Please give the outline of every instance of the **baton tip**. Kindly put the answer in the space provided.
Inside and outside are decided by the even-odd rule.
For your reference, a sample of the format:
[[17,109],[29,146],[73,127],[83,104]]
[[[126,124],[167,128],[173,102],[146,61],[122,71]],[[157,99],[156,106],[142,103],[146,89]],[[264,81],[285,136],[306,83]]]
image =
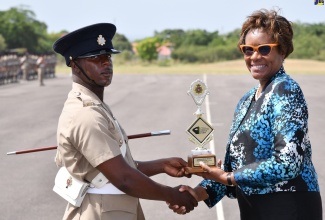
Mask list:
[[7,155],[15,155],[17,153],[15,152],[7,152]]
[[165,130],[161,132],[165,134],[167,135],[171,134],[171,131],[169,130]]
[[152,137],[153,136],[168,135],[171,133],[170,130],[162,130],[164,131],[151,132]]

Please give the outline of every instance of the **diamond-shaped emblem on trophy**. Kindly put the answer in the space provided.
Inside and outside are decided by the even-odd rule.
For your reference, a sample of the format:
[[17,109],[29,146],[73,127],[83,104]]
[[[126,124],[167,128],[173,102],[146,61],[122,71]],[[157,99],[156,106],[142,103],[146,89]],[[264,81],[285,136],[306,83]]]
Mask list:
[[203,113],[201,109],[201,106],[204,101],[205,97],[209,94],[208,89],[205,83],[198,79],[192,83],[188,92],[188,93],[193,99],[197,107],[197,110],[194,114],[198,117],[196,119],[187,130],[189,136],[189,140],[195,144],[197,148],[193,149],[188,157],[188,167],[186,168],[186,172],[189,173],[204,172],[199,163],[202,162],[201,161],[212,167],[216,166],[216,159],[215,155],[211,153],[211,150],[206,147],[206,144],[212,140],[213,136],[212,132],[214,131],[213,127],[206,121],[202,117]]

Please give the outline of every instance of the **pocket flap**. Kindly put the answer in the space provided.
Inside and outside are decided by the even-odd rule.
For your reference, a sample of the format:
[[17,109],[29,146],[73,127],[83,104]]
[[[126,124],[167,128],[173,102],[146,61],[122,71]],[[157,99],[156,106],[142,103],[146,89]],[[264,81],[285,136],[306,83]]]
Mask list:
[[65,167],[61,167],[56,176],[55,181],[55,187],[59,188],[61,192],[73,199],[77,199],[80,195],[81,197],[86,193],[89,184],[81,181],[73,177],[68,171]]

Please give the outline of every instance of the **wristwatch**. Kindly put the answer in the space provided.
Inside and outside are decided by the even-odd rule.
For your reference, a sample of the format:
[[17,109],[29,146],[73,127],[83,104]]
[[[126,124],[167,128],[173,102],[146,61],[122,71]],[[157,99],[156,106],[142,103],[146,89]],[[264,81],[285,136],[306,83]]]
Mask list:
[[227,180],[228,186],[234,187],[235,185],[234,186],[231,180],[231,176],[232,172],[229,172],[227,175]]

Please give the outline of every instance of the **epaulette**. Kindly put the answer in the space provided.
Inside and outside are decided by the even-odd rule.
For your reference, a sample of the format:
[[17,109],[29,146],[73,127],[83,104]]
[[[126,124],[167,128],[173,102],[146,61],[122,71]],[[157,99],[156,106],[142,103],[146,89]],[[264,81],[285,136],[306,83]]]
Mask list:
[[100,106],[101,104],[96,101],[92,100],[82,100],[83,102],[83,107],[96,106]]
[[95,106],[99,106],[102,104],[97,100],[95,100],[91,99],[91,97],[79,92],[74,92],[75,96],[79,98],[83,103],[83,107]]

